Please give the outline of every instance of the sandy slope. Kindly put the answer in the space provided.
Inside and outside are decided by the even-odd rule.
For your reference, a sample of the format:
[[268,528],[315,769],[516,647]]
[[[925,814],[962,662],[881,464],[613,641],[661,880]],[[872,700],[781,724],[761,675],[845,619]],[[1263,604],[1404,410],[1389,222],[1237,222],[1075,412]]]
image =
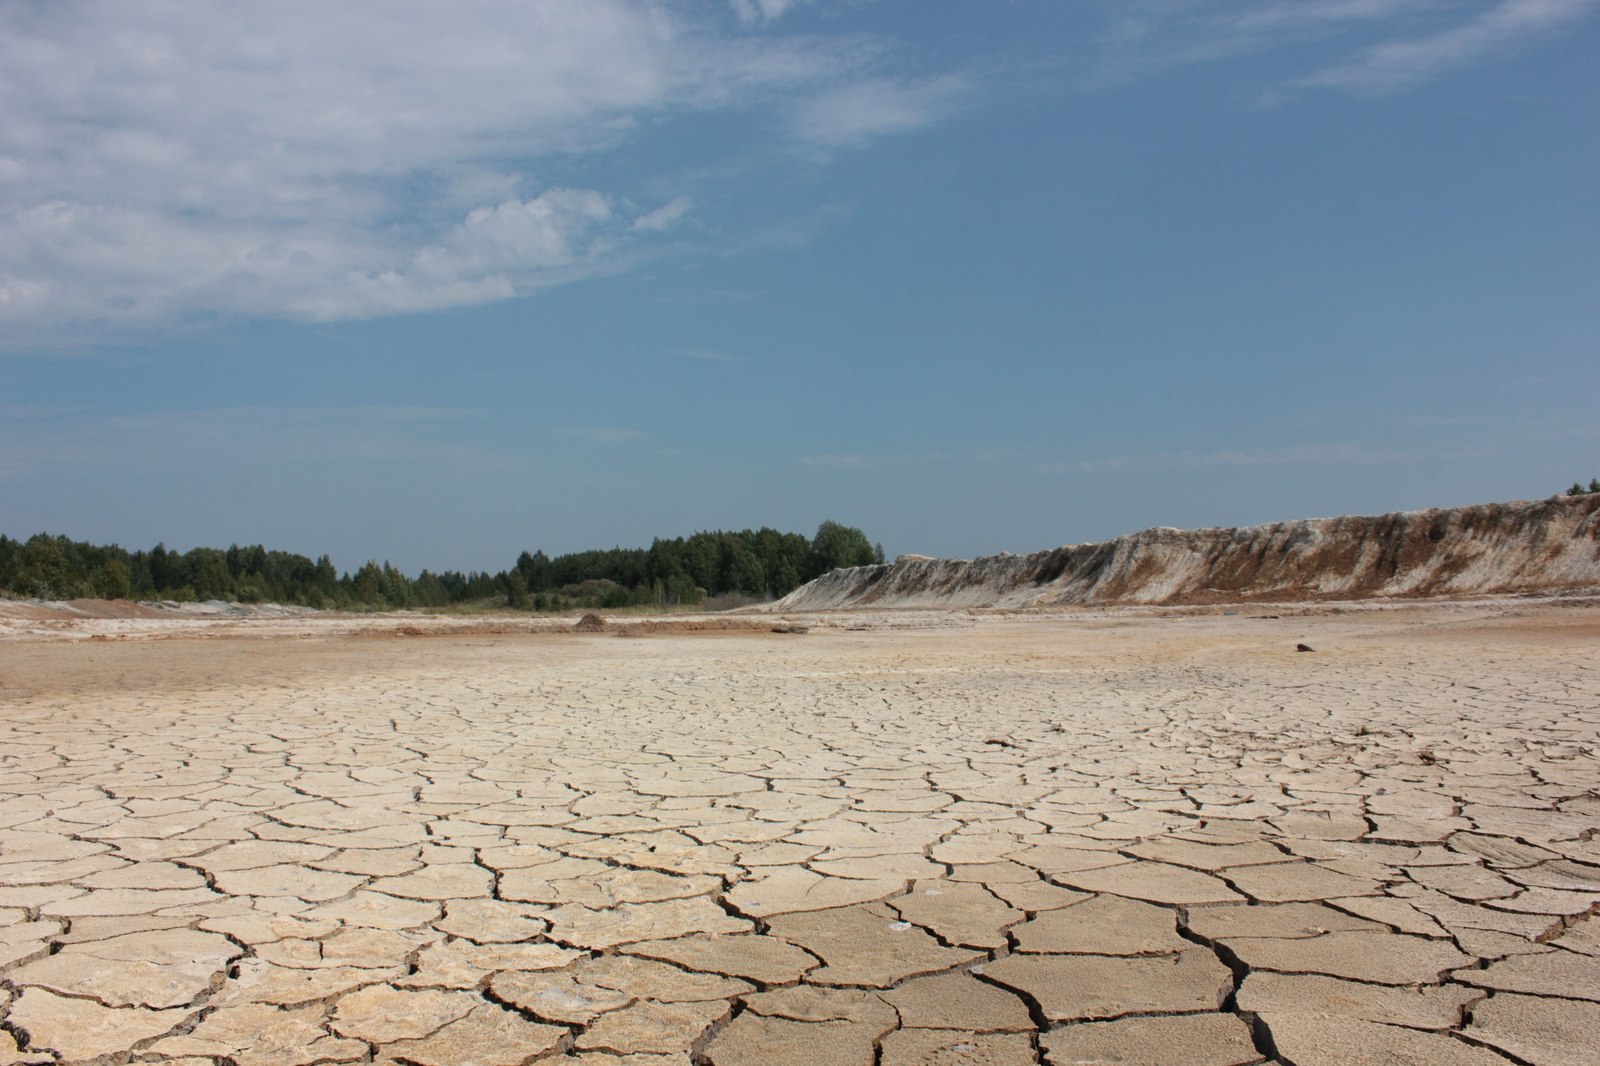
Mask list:
[[829,610],[850,607],[1029,607],[1101,604],[1176,604],[1347,599],[1370,597],[1466,596],[1600,587],[1600,498],[1599,494],[1542,501],[1399,513],[1381,516],[1302,520],[1235,529],[1184,530],[1157,528],[1098,544],[1068,546],[1024,556],[1000,555],[970,561],[904,557],[892,564],[833,571],[791,593],[772,606],[776,611]]

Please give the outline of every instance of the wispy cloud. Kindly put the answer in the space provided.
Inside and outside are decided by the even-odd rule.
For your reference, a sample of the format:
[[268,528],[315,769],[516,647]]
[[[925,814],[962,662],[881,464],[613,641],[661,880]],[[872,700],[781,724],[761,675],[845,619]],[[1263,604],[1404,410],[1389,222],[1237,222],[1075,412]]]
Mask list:
[[1320,39],[1335,38],[1375,26],[1392,28],[1452,0],[1207,0],[1123,0],[1111,6],[1109,27],[1101,41],[1101,74],[1113,80],[1132,78],[1173,67],[1216,61]]
[[1242,8],[1226,22],[1235,33],[1276,34],[1298,31],[1319,30],[1392,20],[1437,6],[1437,0],[1276,0],[1257,6]]
[[1468,21],[1424,36],[1384,42],[1365,49],[1350,59],[1303,80],[1306,86],[1374,92],[1395,90],[1523,45],[1528,39],[1544,35],[1594,12],[1600,5],[1600,0],[1504,0]]
[[763,294],[757,290],[713,289],[704,289],[687,292],[653,296],[653,302],[670,305],[694,305],[727,302],[741,302],[755,299]]
[[730,0],[730,5],[739,21],[746,26],[754,26],[772,22],[782,17],[786,12],[805,0]]
[[0,420],[0,481],[86,470],[124,472],[134,475],[217,467],[235,471],[252,467],[303,464],[318,470],[343,461],[476,473],[502,471],[527,465],[525,456],[476,444],[461,426],[483,419],[481,411],[449,407],[385,406],[353,407],[313,406],[295,407],[250,406],[184,409],[124,415],[98,413],[85,409],[64,410],[51,419]]
[[880,468],[903,467],[936,461],[941,457],[932,453],[912,454],[829,453],[801,457],[796,461],[803,466],[823,469],[846,470],[858,470]]
[[1267,99],[1280,99],[1286,89],[1325,88],[1357,93],[1377,93],[1397,90],[1516,48],[1595,12],[1600,0],[1122,0],[1111,9],[1109,28],[1101,42],[1101,74],[1112,81],[1133,79],[1173,67],[1227,60],[1250,54],[1279,51],[1289,55],[1312,44],[1339,57],[1300,76],[1291,75],[1268,90]]
[[[807,246],[829,227],[850,214],[850,208],[844,204],[835,203],[824,205],[804,214],[770,221],[746,233],[736,240],[724,245],[721,250],[723,255],[734,256],[755,252],[792,250]],[[759,294],[725,293],[717,295],[730,298],[747,298]]]
[[1035,470],[1044,474],[1091,474],[1112,471],[1130,472],[1184,468],[1284,465],[1311,465],[1337,463],[1388,463],[1408,461],[1418,457],[1413,454],[1371,449],[1344,443],[1319,443],[1276,449],[1223,450],[1208,452],[1187,451],[1145,455],[1126,455],[1073,460],[1058,460],[1040,464]]
[[794,128],[799,138],[819,147],[834,148],[848,146],[888,134],[899,134],[922,129],[951,114],[968,96],[972,87],[965,78],[949,76],[915,81],[899,81],[887,79],[865,79],[821,93],[803,101],[795,111]]
[[861,469],[871,465],[883,465],[873,461],[870,457],[860,454],[841,453],[800,457],[798,461],[802,466],[833,469]]
[[90,408],[79,405],[11,405],[0,405],[0,422],[11,422],[27,420],[49,420],[86,413]]
[[683,195],[655,210],[635,218],[631,227],[636,231],[653,232],[663,232],[670,229],[692,209],[692,199]]
[[804,120],[767,124],[806,144],[837,147],[925,126],[944,113],[953,89],[942,80],[885,81],[886,43],[856,35],[786,34],[770,26],[791,5],[780,0],[746,0],[735,13],[767,28],[756,34],[667,5],[601,0],[580,3],[401,0],[296,1],[245,6],[214,0],[172,5],[93,0],[0,4],[0,323],[12,337],[235,316],[338,320],[479,304],[629,267],[663,248],[690,216],[692,198],[672,188],[656,202],[633,203],[629,189],[553,186],[532,176],[556,161],[611,151],[642,126],[686,113],[765,111]]
[[648,439],[648,434],[635,429],[622,427],[558,427],[552,431],[559,435],[578,439],[591,444],[608,445],[619,445],[639,443]]

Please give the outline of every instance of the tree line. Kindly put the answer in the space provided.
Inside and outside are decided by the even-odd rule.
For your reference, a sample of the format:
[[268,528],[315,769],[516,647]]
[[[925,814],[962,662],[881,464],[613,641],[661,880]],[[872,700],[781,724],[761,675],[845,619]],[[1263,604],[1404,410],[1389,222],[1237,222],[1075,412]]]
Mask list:
[[770,529],[702,532],[671,539],[656,538],[648,549],[616,547],[548,556],[544,551],[522,552],[512,567],[497,573],[424,570],[410,578],[387,562],[368,561],[353,573],[337,571],[328,555],[317,558],[255,546],[172,551],[160,543],[148,551],[96,545],[42,532],[22,541],[0,534],[0,595],[49,599],[89,598],[194,601],[271,602],[337,609],[440,608],[460,604],[496,602],[513,608],[546,611],[650,605],[697,605],[712,597],[775,598],[832,569],[883,562],[883,552],[859,529],[825,520],[812,538]]

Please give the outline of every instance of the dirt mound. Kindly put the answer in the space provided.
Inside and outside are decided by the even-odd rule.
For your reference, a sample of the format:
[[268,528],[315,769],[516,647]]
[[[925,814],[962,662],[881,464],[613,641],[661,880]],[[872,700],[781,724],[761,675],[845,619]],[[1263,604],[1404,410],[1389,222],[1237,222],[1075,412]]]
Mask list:
[[213,600],[196,603],[171,601],[131,602],[126,600],[75,599],[69,600],[0,600],[0,618],[34,620],[105,620],[190,618],[195,619],[234,618],[238,619],[307,617],[317,613],[311,608],[278,604],[242,604]]
[[74,599],[66,602],[66,607],[78,616],[93,618],[155,618],[163,616],[161,611],[148,605],[122,600]]
[[1068,546],[1024,556],[998,555],[969,561],[903,556],[894,563],[832,571],[770,605],[773,611],[810,611],[857,607],[1025,607],[1289,601],[1547,592],[1600,586],[1600,494],[1550,500],[1275,523],[1253,527],[1194,530],[1156,528],[1097,544]]
[[802,633],[809,630],[809,625],[783,621],[776,623],[762,618],[732,617],[721,616],[708,618],[650,619],[632,623],[623,623],[619,628],[619,634],[627,636],[666,635],[692,633],[717,634],[778,633]]
[[593,613],[585,613],[574,625],[574,630],[579,632],[596,633],[609,631],[610,627],[603,617]]
[[0,617],[31,620],[80,619],[140,619],[165,617],[165,612],[151,605],[121,600],[74,599],[69,601],[20,601],[0,600]]

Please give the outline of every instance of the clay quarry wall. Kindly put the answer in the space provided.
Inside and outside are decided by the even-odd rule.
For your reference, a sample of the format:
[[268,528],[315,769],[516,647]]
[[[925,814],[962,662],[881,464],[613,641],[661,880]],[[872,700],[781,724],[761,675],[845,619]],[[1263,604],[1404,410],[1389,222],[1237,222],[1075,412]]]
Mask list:
[[1022,607],[1326,600],[1543,592],[1600,586],[1600,494],[1547,500],[1273,523],[1251,527],[1192,530],[1154,528],[1098,544],[1073,545],[1026,555],[997,555],[968,561],[906,556],[890,564],[836,570],[802,586],[771,606],[775,611],[826,610],[852,607]]

